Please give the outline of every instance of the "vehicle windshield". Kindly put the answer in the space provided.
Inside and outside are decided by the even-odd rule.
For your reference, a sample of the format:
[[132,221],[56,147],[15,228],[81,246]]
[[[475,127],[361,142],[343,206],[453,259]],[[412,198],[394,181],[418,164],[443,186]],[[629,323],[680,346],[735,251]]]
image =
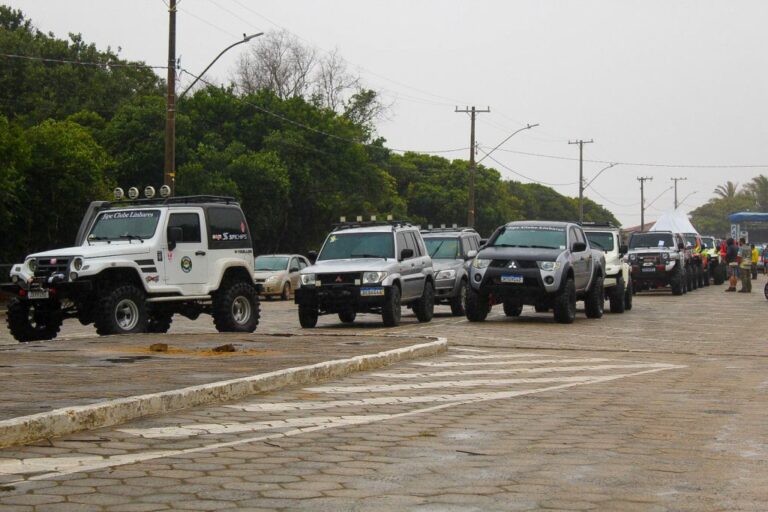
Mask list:
[[160,210],[125,210],[123,211],[108,211],[101,213],[95,222],[88,236],[89,241],[130,239],[148,239],[154,235],[160,216]]
[[668,233],[663,233],[647,232],[645,233],[638,233],[632,236],[629,246],[629,249],[640,248],[648,248],[663,247],[674,248],[675,246],[672,234]]
[[701,239],[702,241],[703,248],[707,249],[711,249],[715,247],[714,242],[714,238],[712,237],[704,237]]
[[370,232],[366,233],[348,233],[344,234],[334,233],[328,237],[319,255],[317,260],[329,260],[355,258],[394,258],[394,237],[392,232]]
[[272,271],[283,270],[287,269],[289,257],[275,256],[258,256],[255,260],[255,271]]
[[686,244],[689,244],[693,247],[695,247],[697,243],[697,239],[696,235],[685,235],[684,237],[686,241]]
[[566,235],[565,228],[549,226],[507,226],[502,228],[502,232],[488,245],[498,247],[516,247],[533,248],[556,249],[566,249]]
[[460,249],[459,240],[455,238],[430,238],[432,237],[423,239],[426,245],[427,251],[431,258],[436,259],[460,259]]
[[585,232],[587,238],[590,243],[590,245],[605,252],[611,252],[614,248],[614,236],[612,232]]

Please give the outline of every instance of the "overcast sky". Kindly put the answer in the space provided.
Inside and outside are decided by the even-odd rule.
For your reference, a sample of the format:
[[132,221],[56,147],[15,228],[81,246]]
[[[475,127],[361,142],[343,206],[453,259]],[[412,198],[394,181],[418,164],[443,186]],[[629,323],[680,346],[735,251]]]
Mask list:
[[[646,212],[646,221],[673,207],[670,177],[688,177],[678,188],[686,212],[709,200],[714,187],[728,180],[744,183],[760,173],[768,174],[768,29],[768,2],[764,0],[577,0],[179,0],[177,52],[182,66],[197,74],[219,51],[247,33],[285,28],[321,51],[337,49],[369,87],[376,89],[393,105],[388,118],[377,126],[390,147],[426,151],[469,147],[469,118],[454,112],[454,106],[490,107],[491,112],[478,116],[477,139],[481,147],[491,148],[526,123],[542,125],[514,137],[492,156],[511,171],[488,159],[484,160],[508,178],[554,184],[557,191],[577,197],[578,161],[525,155],[518,152],[577,159],[579,148],[568,140],[595,139],[585,147],[585,159],[626,162],[604,172],[585,194],[613,211],[626,227],[640,223],[639,175],[655,178],[646,184],[646,203],[661,195]],[[0,0],[24,11],[40,29],[64,38],[68,32],[79,33],[102,49],[119,47],[123,58],[164,66],[167,56],[168,13],[164,0]],[[232,77],[240,46],[221,59],[206,76],[221,83]],[[585,162],[585,177],[590,178],[607,164]],[[627,163],[693,165],[687,168],[645,167]],[[759,168],[709,168],[705,165],[764,166]],[[468,159],[468,150],[440,155]]]

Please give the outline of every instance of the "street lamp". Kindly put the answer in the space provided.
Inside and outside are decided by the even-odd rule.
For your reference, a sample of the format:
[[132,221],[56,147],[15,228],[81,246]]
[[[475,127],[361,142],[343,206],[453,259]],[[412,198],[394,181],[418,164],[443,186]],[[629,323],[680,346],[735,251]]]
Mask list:
[[679,201],[678,206],[682,206],[687,198],[694,194],[695,194],[699,191],[693,191],[686,195],[683,199]]
[[177,0],[170,0],[169,10],[170,14],[169,33],[169,61],[167,87],[167,103],[166,114],[164,178],[163,183],[169,187],[173,196],[175,185],[175,143],[176,136],[175,132],[176,100],[183,97],[221,56],[233,47],[247,42],[263,34],[263,32],[251,35],[244,35],[243,39],[230,45],[220,52],[213,60],[177,98],[175,91],[175,76],[176,72],[175,53],[175,17]]
[[616,163],[612,163],[605,167],[598,172],[588,183],[584,184],[583,179],[579,184],[579,222],[583,224],[583,192],[605,171],[617,165]]

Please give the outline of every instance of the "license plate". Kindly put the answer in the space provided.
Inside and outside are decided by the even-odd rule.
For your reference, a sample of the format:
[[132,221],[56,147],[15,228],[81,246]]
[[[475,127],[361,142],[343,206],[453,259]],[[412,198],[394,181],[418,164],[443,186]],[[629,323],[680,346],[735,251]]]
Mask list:
[[652,262],[646,262],[642,264],[645,266],[648,267],[654,266],[654,263]]
[[360,296],[366,297],[375,296],[384,296],[385,292],[384,288],[380,287],[369,287],[365,288],[360,288]]
[[503,283],[522,284],[524,281],[524,277],[520,275],[502,275],[501,278],[501,282]]
[[49,297],[49,291],[47,290],[31,290],[27,292],[27,295],[29,299],[48,299]]
[[646,268],[642,268],[642,271],[645,272],[654,272],[656,270],[655,267],[648,267]]

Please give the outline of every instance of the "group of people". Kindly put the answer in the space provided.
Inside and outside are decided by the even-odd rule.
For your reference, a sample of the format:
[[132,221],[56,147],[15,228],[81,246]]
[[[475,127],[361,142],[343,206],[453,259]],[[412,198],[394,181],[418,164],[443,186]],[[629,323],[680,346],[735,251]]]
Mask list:
[[757,265],[760,255],[758,250],[754,244],[750,245],[747,244],[745,238],[740,238],[738,243],[732,238],[728,238],[721,246],[721,258],[726,262],[729,281],[729,287],[724,291],[729,292],[737,292],[736,286],[740,277],[742,286],[738,292],[743,293],[751,293],[752,289],[752,280],[757,278]]

